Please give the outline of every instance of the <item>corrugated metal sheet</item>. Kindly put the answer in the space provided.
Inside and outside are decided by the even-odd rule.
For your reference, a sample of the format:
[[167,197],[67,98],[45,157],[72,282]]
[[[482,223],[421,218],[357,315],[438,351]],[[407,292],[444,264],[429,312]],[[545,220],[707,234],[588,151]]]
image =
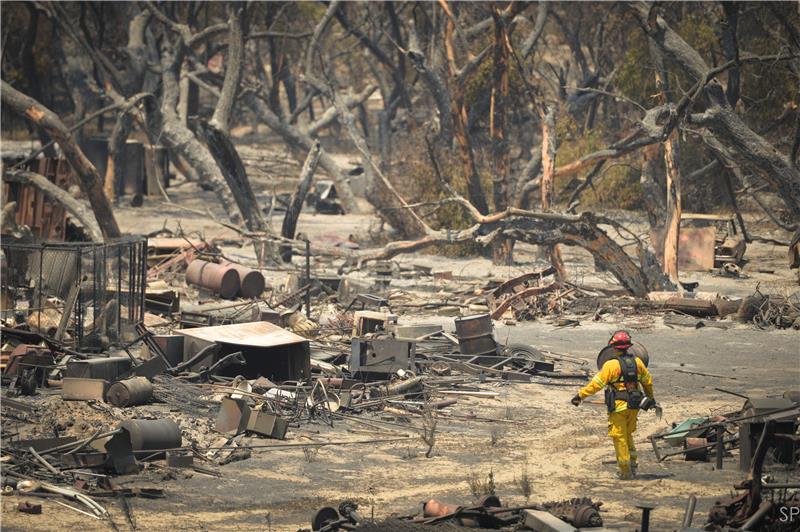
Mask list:
[[[16,224],[21,225],[26,225],[30,227],[34,235],[46,240],[64,240],[67,216],[65,210],[58,202],[52,201],[36,188],[31,186],[14,183],[4,183],[4,201],[17,201]],[[76,182],[76,178],[70,166],[64,159],[40,157],[27,164],[29,170],[43,175],[60,187],[66,190],[69,185]]]
[[302,337],[292,332],[270,323],[261,321],[247,323],[195,328],[174,331],[185,336],[209,342],[215,342],[243,346],[266,348],[293,344],[308,343],[308,339]]

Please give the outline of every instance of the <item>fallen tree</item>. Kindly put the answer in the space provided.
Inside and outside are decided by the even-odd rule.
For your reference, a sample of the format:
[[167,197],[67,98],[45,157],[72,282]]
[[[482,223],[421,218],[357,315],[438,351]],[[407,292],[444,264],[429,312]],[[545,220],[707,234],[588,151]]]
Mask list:
[[508,208],[501,212],[485,215],[467,200],[458,195],[445,185],[452,196],[438,203],[455,203],[461,205],[475,222],[471,227],[460,230],[441,229],[436,231],[427,226],[425,236],[416,240],[391,242],[381,249],[364,252],[357,255],[357,267],[369,261],[383,260],[402,254],[415,252],[436,245],[445,245],[466,242],[476,242],[486,247],[501,237],[543,246],[552,246],[559,244],[581,247],[591,254],[598,265],[613,275],[624,288],[636,297],[645,297],[650,291],[667,289],[673,287],[668,279],[659,271],[649,267],[655,260],[651,253],[639,242],[641,266],[637,265],[619,244],[612,239],[599,225],[608,224],[622,231],[626,231],[621,225],[609,219],[589,212],[573,215],[548,212],[538,212],[515,208]]

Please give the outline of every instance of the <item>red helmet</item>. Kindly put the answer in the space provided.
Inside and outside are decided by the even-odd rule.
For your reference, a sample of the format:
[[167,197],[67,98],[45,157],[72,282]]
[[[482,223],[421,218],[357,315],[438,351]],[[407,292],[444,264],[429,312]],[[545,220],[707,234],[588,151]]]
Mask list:
[[621,330],[616,332],[615,332],[609,341],[609,345],[614,347],[620,350],[626,350],[632,346],[632,342],[630,334],[625,331]]

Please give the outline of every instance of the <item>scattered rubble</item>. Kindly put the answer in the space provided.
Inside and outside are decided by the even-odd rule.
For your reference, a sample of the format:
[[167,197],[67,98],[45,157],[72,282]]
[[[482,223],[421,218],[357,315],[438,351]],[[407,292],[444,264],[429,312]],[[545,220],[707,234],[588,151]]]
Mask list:
[[[462,279],[425,268],[378,262],[366,276],[343,276],[307,267],[302,277],[267,283],[261,271],[225,259],[213,242],[170,236],[123,243],[133,251],[122,253],[118,244],[92,245],[89,257],[118,256],[102,276],[94,272],[93,291],[68,270],[38,267],[52,251],[50,246],[7,247],[9,275],[4,275],[2,291],[16,301],[16,312],[3,314],[3,423],[16,426],[3,449],[5,485],[30,497],[60,495],[72,500],[72,509],[100,519],[110,519],[100,501],[107,496],[163,497],[163,488],[121,488],[112,482],[115,475],[175,469],[219,477],[223,465],[248,458],[258,449],[316,445],[297,438],[315,426],[358,426],[372,436],[362,440],[324,443],[327,447],[420,439],[427,447],[427,457],[435,454],[437,422],[489,423],[516,422],[482,417],[459,408],[465,398],[496,398],[498,385],[554,386],[584,382],[591,373],[582,359],[524,344],[499,342],[494,333],[494,319],[506,323],[545,319],[562,328],[633,312],[643,328],[661,317],[666,325],[732,327],[747,321],[761,327],[797,327],[798,298],[755,295],[738,300],[700,292],[654,292],[646,299],[619,296],[554,279],[555,269],[549,268],[501,282]],[[794,434],[799,409],[788,399],[778,409],[752,398],[740,413],[690,420],[650,439],[659,462],[675,456],[718,463],[735,448],[750,467],[752,436],[762,429],[752,421],[772,414],[782,434]],[[428,500],[421,514],[400,519],[409,526],[436,526],[446,523],[469,527],[551,530],[603,525],[598,503],[583,499],[508,508],[494,497],[470,507]],[[376,525],[359,515],[356,503],[345,503],[338,509],[324,508],[314,515],[313,530],[367,529]],[[728,520],[753,517],[737,502],[720,503]],[[451,324],[405,322],[405,314],[433,313]],[[56,248],[82,265],[87,251],[78,246]],[[633,350],[648,364],[648,349],[636,342]],[[21,503],[20,511],[36,513],[37,505]],[[605,349],[598,354],[598,368],[609,356]],[[790,451],[781,460],[797,459]],[[97,286],[109,287],[98,296]]]

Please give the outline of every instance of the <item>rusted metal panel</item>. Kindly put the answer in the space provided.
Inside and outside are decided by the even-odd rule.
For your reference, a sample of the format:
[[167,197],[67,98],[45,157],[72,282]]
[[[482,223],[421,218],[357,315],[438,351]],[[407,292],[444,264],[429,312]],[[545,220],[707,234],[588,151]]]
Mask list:
[[108,387],[108,381],[100,379],[77,378],[65,377],[62,382],[62,400],[91,400],[104,401],[106,392]]
[[378,373],[391,374],[401,369],[406,370],[412,370],[414,366],[416,343],[411,341],[388,338],[352,338],[352,351],[349,363],[349,370],[354,373]]
[[524,524],[532,530],[539,532],[577,532],[577,529],[571,525],[557,518],[548,512],[537,510],[523,510],[524,520]]
[[236,399],[225,397],[220,404],[220,410],[215,425],[215,430],[222,433],[234,435],[238,434],[244,431],[247,425],[250,410],[244,399]]
[[218,358],[240,350],[247,361],[246,368],[234,368],[239,372],[254,378],[259,374],[275,381],[304,379],[310,377],[310,349],[308,339],[270,323],[262,321],[256,322],[194,328],[174,331],[185,336],[184,348],[184,359],[186,360],[201,349],[212,343],[219,343],[221,347]]
[[275,414],[254,410],[250,410],[245,431],[276,439],[284,440],[288,427],[288,423],[283,419]]
[[[29,226],[34,236],[48,240],[64,240],[67,220],[66,211],[60,203],[52,201],[40,191],[32,186],[15,183],[3,183],[3,190],[4,202],[13,201],[17,202],[16,224]],[[41,174],[60,187],[66,189],[71,184],[75,182],[75,177],[69,165],[63,159],[39,158],[25,165],[28,170]]]
[[261,347],[265,348],[281,346],[291,344],[307,344],[309,340],[268,322],[259,321],[250,323],[234,324],[174,331],[185,336],[211,342],[231,344],[246,347]]
[[71,360],[66,364],[65,376],[70,378],[93,379],[102,379],[111,382],[115,381],[121,376],[130,371],[132,362],[130,358],[124,356],[122,357],[111,357],[93,358],[82,360]]

